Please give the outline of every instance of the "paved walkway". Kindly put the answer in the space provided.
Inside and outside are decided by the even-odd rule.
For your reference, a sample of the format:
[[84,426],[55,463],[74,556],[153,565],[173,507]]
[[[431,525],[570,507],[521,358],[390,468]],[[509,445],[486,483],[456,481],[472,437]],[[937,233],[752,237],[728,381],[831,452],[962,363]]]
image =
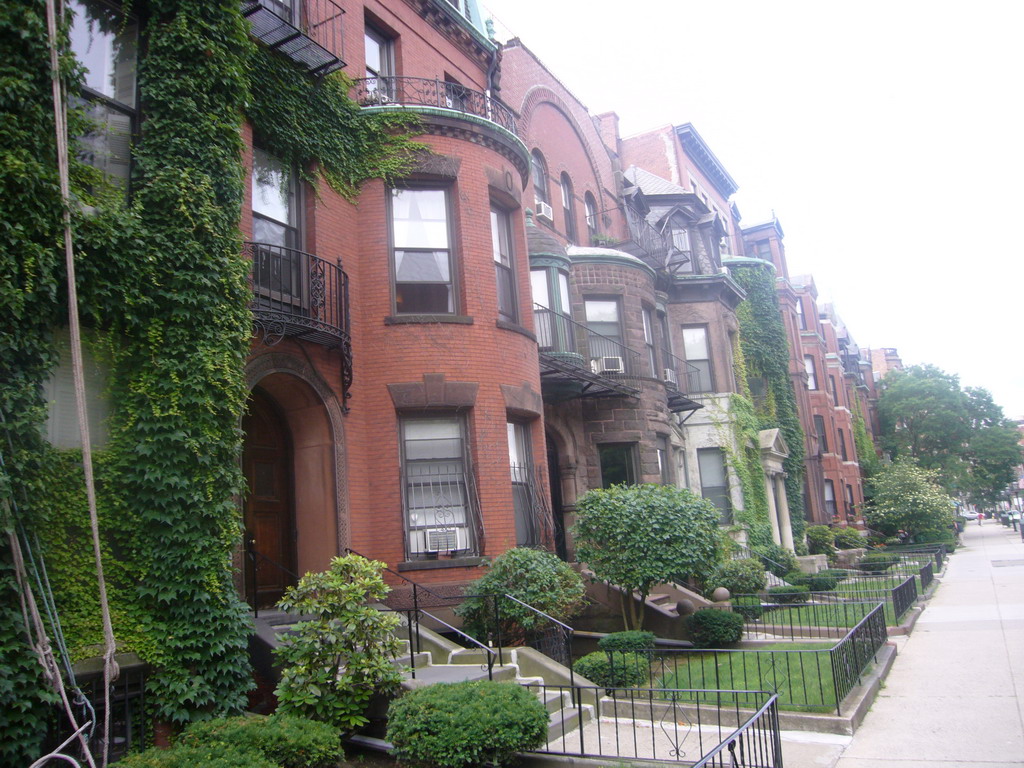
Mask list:
[[869,713],[853,737],[803,735],[784,732],[783,754],[787,768],[880,768],[887,765],[896,768],[1005,768],[1024,765],[1024,546],[1019,533],[987,519],[983,525],[968,522],[963,545],[948,561],[946,572],[909,638],[897,638],[899,653],[894,666]]

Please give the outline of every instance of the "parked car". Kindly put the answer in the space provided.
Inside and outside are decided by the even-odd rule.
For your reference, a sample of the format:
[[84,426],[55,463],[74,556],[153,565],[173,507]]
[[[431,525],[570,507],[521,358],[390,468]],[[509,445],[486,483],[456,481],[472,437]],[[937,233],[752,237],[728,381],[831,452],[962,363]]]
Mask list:
[[979,513],[975,511],[963,511],[959,514],[967,520],[975,520],[979,518]]

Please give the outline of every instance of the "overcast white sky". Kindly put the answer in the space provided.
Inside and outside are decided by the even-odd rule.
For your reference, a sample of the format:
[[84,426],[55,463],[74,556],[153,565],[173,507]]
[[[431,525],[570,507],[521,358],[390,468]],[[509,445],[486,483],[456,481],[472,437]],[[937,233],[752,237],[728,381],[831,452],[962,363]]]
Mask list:
[[497,22],[499,39],[517,35],[592,112],[617,111],[624,137],[663,125],[692,122],[740,187],[735,198],[746,226],[768,220],[774,210],[784,229],[790,273],[813,273],[821,301],[832,301],[860,346],[896,347],[906,364],[931,363],[960,376],[963,385],[986,387],[1010,417],[1024,417],[1024,239],[1015,234],[1024,206],[1024,4],[1018,0],[862,0],[855,3],[832,0],[634,0],[630,3],[583,0],[480,0]]

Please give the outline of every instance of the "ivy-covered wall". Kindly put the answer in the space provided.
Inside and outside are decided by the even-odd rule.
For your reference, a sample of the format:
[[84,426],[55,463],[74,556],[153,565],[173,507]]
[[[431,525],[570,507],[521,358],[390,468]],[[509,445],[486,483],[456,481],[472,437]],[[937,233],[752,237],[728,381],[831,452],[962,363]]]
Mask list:
[[[790,354],[775,287],[774,273],[769,266],[745,265],[731,267],[731,275],[745,291],[746,297],[737,309],[741,355],[735,357],[741,363],[736,376],[746,396],[735,398],[734,417],[739,438],[750,439],[757,445],[757,431],[779,427],[790,453],[784,464],[786,474],[786,489],[794,540],[801,543],[805,527],[803,493],[804,463],[804,436],[800,424],[788,368]],[[736,470],[742,481],[746,474],[760,477],[760,493],[754,492],[767,505],[759,456],[756,451],[750,457],[740,457],[742,466]],[[758,380],[763,395],[755,399],[749,397],[752,382]]]
[[[339,75],[319,84],[251,41],[237,0],[135,0],[130,6],[145,32],[139,64],[141,135],[133,148],[132,198],[111,187],[89,167],[72,162],[73,222],[82,320],[95,329],[111,365],[111,443],[96,455],[100,515],[106,550],[105,567],[120,650],[134,649],[153,667],[147,701],[156,718],[181,723],[241,709],[250,680],[246,649],[249,621],[231,581],[230,556],[239,539],[241,419],[247,396],[243,372],[252,334],[247,271],[238,227],[243,196],[241,121],[246,114],[268,148],[351,199],[365,178],[402,174],[418,147],[403,129],[410,119],[363,115],[347,97],[347,82]],[[0,5],[0,318],[0,449],[4,454],[0,495],[16,498],[22,523],[40,535],[74,655],[86,655],[101,636],[79,454],[54,450],[40,438],[46,412],[41,389],[55,361],[52,330],[62,322],[63,255],[44,1]],[[6,535],[0,547],[0,762],[18,764],[35,759],[49,696],[39,684],[38,665],[25,646]],[[64,40],[64,76],[72,92],[81,73]],[[73,134],[84,133],[82,115],[71,113]],[[4,533],[15,522],[4,512]]]

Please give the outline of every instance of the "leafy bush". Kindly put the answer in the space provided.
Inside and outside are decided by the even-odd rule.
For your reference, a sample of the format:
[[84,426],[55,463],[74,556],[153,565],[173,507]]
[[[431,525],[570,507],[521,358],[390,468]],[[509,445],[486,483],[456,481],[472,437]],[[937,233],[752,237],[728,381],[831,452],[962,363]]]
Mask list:
[[717,567],[708,581],[708,593],[719,587],[724,587],[729,590],[731,594],[747,594],[760,592],[766,586],[766,578],[763,565],[760,560],[752,558],[744,558],[724,562]]
[[412,691],[391,703],[388,716],[387,738],[395,747],[394,754],[400,761],[440,768],[461,768],[492,763],[496,766],[506,765],[516,752],[540,746],[546,738],[549,714],[538,698],[526,689],[513,683],[489,681],[471,681],[451,684],[438,684]]
[[254,749],[246,749],[232,744],[211,743],[198,745],[178,745],[170,749],[151,748],[124,758],[116,764],[122,768],[196,768],[200,766],[204,768],[279,768],[278,764],[274,762]]
[[773,601],[780,604],[805,603],[809,598],[809,587],[805,585],[800,585],[786,586],[769,587],[768,594]]
[[867,547],[867,539],[859,533],[856,528],[838,528],[833,530],[834,546],[839,549],[853,549]]
[[573,671],[596,684],[608,688],[626,688],[641,685],[649,679],[649,667],[644,656],[632,653],[598,651],[582,657],[573,664]]
[[243,716],[199,722],[189,726],[180,737],[178,744],[193,747],[216,744],[223,744],[243,750],[254,750],[283,768],[330,768],[343,758],[339,732],[332,726],[305,718],[281,714],[268,716]]
[[[584,604],[585,586],[581,576],[566,563],[552,553],[526,548],[514,548],[497,557],[483,577],[469,586],[469,593],[476,596],[468,599],[458,607],[457,612],[464,620],[464,630],[485,642],[495,631],[493,598],[478,596],[507,594],[563,622],[581,612]],[[527,608],[510,600],[501,600],[499,607],[502,640],[521,641],[526,633],[547,620]]]
[[582,495],[576,502],[576,522],[572,530],[578,560],[588,565],[598,578],[622,588],[627,594],[638,591],[641,601],[628,600],[624,609],[626,628],[642,629],[643,612],[641,606],[655,584],[673,581],[682,582],[691,577],[705,579],[719,560],[722,535],[719,526],[720,515],[712,503],[688,490],[663,485],[643,484],[639,485],[617,485],[607,489],[593,489]]
[[844,569],[831,568],[827,569],[824,569],[817,574],[823,576],[833,578],[835,579],[837,583],[841,582],[850,578],[852,573],[850,570]]
[[604,651],[632,651],[650,649],[655,647],[655,634],[651,632],[633,630],[608,634],[598,641],[598,646]]
[[833,554],[835,550],[834,543],[834,535],[832,529],[827,526],[821,525],[815,526],[808,526],[805,532],[808,548],[810,554]]
[[812,592],[834,591],[840,580],[834,573],[827,571],[823,571],[815,574],[808,574],[801,572],[793,572],[785,576],[785,581],[794,586],[806,586]]
[[276,692],[280,713],[314,718],[342,729],[353,729],[369,722],[364,713],[375,692],[387,692],[398,687],[402,677],[393,662],[400,645],[392,633],[400,621],[397,615],[380,611],[367,604],[384,598],[389,589],[380,575],[384,564],[354,555],[333,558],[329,571],[305,574],[297,585],[288,589],[279,604],[282,609],[313,618],[297,624],[274,653],[284,666]]
[[764,569],[776,576],[783,577],[787,573],[798,569],[798,562],[794,553],[779,545],[773,543],[756,548],[755,553],[761,561]]
[[858,568],[866,572],[884,572],[896,564],[899,559],[897,555],[881,552],[872,552],[864,555],[858,564]]
[[743,632],[743,617],[737,613],[711,608],[707,608],[697,611],[687,618],[687,624],[692,640],[696,648],[719,648],[734,644],[742,638]]

